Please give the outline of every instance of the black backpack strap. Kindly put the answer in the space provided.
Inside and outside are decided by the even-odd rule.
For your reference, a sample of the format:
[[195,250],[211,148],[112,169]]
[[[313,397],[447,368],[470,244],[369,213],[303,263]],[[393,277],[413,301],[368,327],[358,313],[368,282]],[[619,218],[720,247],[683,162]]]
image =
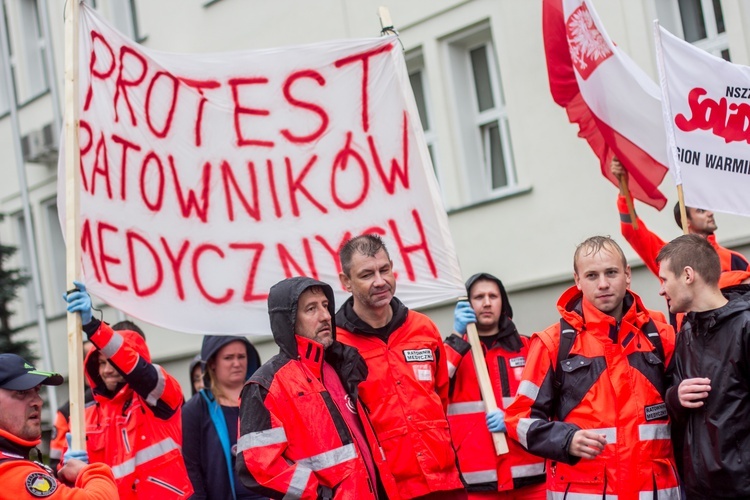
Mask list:
[[563,371],[561,367],[563,361],[568,358],[578,332],[566,321],[562,317],[560,320],[560,342],[558,350],[557,361],[555,369],[555,375],[553,383],[556,395],[562,386]]
[[649,319],[643,330],[646,336],[651,343],[654,347],[657,352],[657,354],[663,363],[665,360],[665,354],[662,339],[659,333],[659,331],[654,322],[653,319]]

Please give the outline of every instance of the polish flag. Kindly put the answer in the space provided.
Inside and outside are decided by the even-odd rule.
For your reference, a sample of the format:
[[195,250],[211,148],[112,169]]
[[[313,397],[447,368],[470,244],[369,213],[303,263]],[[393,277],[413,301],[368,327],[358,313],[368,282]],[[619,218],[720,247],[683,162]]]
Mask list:
[[543,0],[543,24],[545,48],[551,93],[555,102],[566,109],[571,123],[579,124],[579,137],[585,138],[600,160],[602,174],[617,185],[619,181],[611,175],[609,166],[613,156],[617,157],[630,174],[629,186],[633,197],[659,209],[664,207],[667,200],[658,188],[668,170],[666,136],[661,113],[660,88],[626,54],[617,48],[608,36],[592,5],[585,0]]

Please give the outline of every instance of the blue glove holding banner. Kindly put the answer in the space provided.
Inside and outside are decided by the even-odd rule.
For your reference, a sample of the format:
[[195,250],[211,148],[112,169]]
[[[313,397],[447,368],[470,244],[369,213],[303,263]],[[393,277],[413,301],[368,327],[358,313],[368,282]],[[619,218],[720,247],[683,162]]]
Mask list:
[[497,409],[486,414],[486,421],[488,428],[490,432],[506,432],[506,426],[504,420],[504,413],[501,409]]
[[71,459],[79,460],[87,464],[89,463],[88,453],[84,450],[74,450],[70,449],[71,445],[71,434],[66,432],[66,438],[68,446],[68,449],[63,456],[63,463],[67,462]]
[[454,311],[454,332],[461,334],[465,334],[468,323],[476,323],[476,315],[470,303],[466,301],[458,301]]
[[63,296],[67,303],[67,311],[71,313],[76,312],[80,313],[82,324],[85,325],[89,323],[93,319],[92,308],[92,303],[90,295],[86,291],[85,284],[75,281],[73,283],[77,289],[68,293]]

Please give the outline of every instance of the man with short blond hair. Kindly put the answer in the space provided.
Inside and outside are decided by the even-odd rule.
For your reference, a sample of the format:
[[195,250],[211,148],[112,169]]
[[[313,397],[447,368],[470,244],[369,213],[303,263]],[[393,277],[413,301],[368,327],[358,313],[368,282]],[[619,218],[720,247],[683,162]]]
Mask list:
[[674,332],[670,326],[652,318],[638,296],[630,290],[631,271],[618,244],[609,237],[595,236],[584,241],[576,248],[574,264],[575,286],[564,292],[558,302],[561,322],[533,335],[517,397],[506,411],[507,434],[531,452],[553,461],[547,472],[548,498],[611,498],[677,498],[679,494],[670,437],[670,427],[664,397],[666,386],[664,366],[671,359],[674,347]]
[[674,444],[679,456],[684,487],[688,498],[750,498],[750,461],[746,452],[750,449],[750,339],[750,285],[742,285],[723,290],[719,290],[720,258],[708,242],[694,235],[684,235],[670,242],[660,251],[657,259],[662,284],[660,294],[666,298],[671,313],[687,313],[677,340],[674,357],[668,369],[670,387],[667,391],[666,401],[674,423]]

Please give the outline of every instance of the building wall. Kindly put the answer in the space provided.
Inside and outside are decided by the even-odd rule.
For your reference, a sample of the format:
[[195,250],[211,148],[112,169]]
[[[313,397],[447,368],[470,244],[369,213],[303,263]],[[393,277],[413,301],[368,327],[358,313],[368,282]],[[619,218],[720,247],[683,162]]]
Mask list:
[[[413,0],[388,6],[412,68],[421,69],[429,121],[429,137],[435,153],[435,166],[464,276],[485,270],[501,277],[510,292],[519,329],[528,334],[558,320],[554,304],[562,291],[572,284],[572,254],[577,243],[594,234],[610,234],[620,241],[634,268],[633,289],[640,293],[649,307],[664,310],[656,279],[645,269],[619,235],[619,219],[615,204],[617,189],[600,175],[598,162],[561,109],[550,99],[541,32],[541,1],[501,0]],[[165,51],[200,52],[239,50],[305,43],[338,38],[379,36],[378,0],[267,1],[255,0],[186,1],[182,0],[135,0],[139,40],[147,46]],[[466,80],[470,68],[462,57],[481,37],[491,33],[490,60],[504,103],[500,120],[506,120],[515,181],[508,187],[481,195],[481,145],[474,126],[467,126],[466,110],[475,104]],[[67,373],[65,322],[60,294],[66,286],[60,278],[60,256],[64,252],[45,204],[55,197],[57,186],[55,165],[26,164],[38,249],[55,369]],[[593,0],[611,38],[653,77],[655,73],[651,19],[673,8],[677,0]],[[0,242],[19,245],[21,234],[13,214],[21,210],[10,121],[6,115],[0,116],[0,147],[5,153],[0,160],[0,212],[7,215],[0,224]],[[177,376],[188,394],[187,363],[200,348],[201,337],[145,327],[154,359]],[[750,47],[745,28],[750,22],[750,7],[740,0],[722,0],[728,45],[734,62],[748,63]],[[21,90],[21,134],[25,134],[53,120],[50,93],[35,96]],[[750,253],[750,227],[744,218],[719,215],[719,240],[726,245]],[[63,45],[62,2],[48,0],[57,83],[62,91]],[[635,204],[640,215],[654,231],[667,240],[680,234],[668,209],[661,213],[641,204]],[[23,293],[13,323],[26,326],[24,336],[38,338],[32,301]],[[447,336],[452,326],[452,305],[427,310]],[[120,0],[96,0],[103,14],[112,18],[128,3]],[[275,344],[268,338],[255,340],[264,361],[276,352]],[[24,46],[21,25],[11,21],[11,39],[15,48]],[[22,0],[6,0],[10,20],[18,20]],[[672,205],[677,198],[669,175],[661,186]],[[118,313],[104,308],[105,320],[117,322]],[[30,85],[19,76],[20,87]]]

